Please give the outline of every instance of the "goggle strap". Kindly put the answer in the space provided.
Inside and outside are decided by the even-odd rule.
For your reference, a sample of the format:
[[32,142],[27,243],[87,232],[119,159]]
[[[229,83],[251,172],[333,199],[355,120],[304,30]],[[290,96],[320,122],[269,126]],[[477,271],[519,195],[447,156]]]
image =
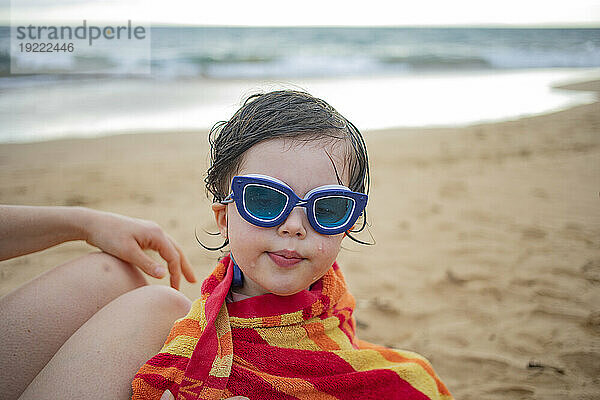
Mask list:
[[226,204],[233,203],[234,201],[233,193],[227,196],[227,197],[220,201],[218,202],[221,204]]

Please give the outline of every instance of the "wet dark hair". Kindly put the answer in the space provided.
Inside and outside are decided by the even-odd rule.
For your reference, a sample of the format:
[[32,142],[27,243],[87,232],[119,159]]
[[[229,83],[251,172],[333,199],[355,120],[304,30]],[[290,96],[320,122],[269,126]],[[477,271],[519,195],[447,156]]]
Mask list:
[[[305,92],[290,90],[281,90],[267,93],[255,94],[248,97],[241,107],[230,120],[217,122],[209,132],[209,142],[211,146],[211,159],[205,182],[207,196],[215,202],[223,200],[229,193],[230,180],[240,168],[245,152],[255,145],[264,141],[281,138],[308,142],[316,140],[324,140],[333,143],[339,142],[345,145],[345,167],[349,177],[348,187],[353,191],[369,194],[370,180],[367,149],[360,131],[349,121],[326,102]],[[363,230],[366,224],[366,211],[364,212],[362,227],[355,232]]]

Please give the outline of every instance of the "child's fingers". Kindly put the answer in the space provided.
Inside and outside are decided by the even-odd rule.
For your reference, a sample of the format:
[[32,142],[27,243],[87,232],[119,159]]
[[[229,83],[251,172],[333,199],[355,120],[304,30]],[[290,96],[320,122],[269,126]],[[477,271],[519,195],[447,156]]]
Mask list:
[[164,277],[166,273],[166,269],[159,263],[155,261],[143,252],[141,248],[137,244],[129,253],[125,254],[122,258],[141,269],[149,275],[159,279]]
[[179,254],[181,262],[181,270],[184,276],[188,282],[195,283],[196,281],[195,275],[193,271],[192,267],[180,246],[177,243],[173,238],[169,236],[169,238],[175,248]]
[[170,275],[170,283],[173,288],[178,289],[181,276],[181,259],[180,254],[164,232],[158,226],[148,240],[142,240],[140,246],[144,248],[149,248],[158,252],[161,257],[167,262]]

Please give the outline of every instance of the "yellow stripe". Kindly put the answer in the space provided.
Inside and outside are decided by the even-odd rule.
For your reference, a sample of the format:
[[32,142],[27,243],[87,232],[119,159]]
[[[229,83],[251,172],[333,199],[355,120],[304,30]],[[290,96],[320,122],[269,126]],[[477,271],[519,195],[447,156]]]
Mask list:
[[297,349],[318,351],[321,350],[312,340],[308,338],[306,331],[301,325],[293,325],[288,326],[265,328],[256,328],[255,331],[271,346],[293,349]]
[[284,325],[290,325],[299,323],[303,321],[303,312],[301,311],[297,311],[293,313],[283,314],[281,317],[281,324]]
[[212,376],[224,378],[229,377],[233,360],[233,354],[229,354],[222,357],[215,357],[209,373]]
[[331,338],[339,346],[341,350],[347,349],[348,350],[352,350],[353,348],[351,343],[348,337],[339,327],[339,320],[335,317],[330,317],[321,321],[324,325],[325,332],[329,338]]
[[217,334],[220,338],[224,334],[231,331],[231,327],[229,321],[227,309],[225,304],[223,304],[220,309],[217,317],[215,322],[215,326]]
[[[232,328],[261,328],[264,324],[262,317],[250,318],[230,317],[229,320]],[[290,325],[299,323],[303,321],[302,314],[303,316],[303,311],[297,311],[295,312],[281,315],[281,325]]]
[[191,319],[199,322],[201,327],[205,327],[206,325],[205,305],[205,301],[199,300],[194,301],[190,310],[184,318],[187,319]]
[[[303,325],[291,325],[287,326],[264,328],[255,328],[256,332],[271,346],[293,349],[309,350],[316,351],[322,351],[321,347],[308,337],[306,330],[303,327]],[[323,323],[326,335],[337,343],[341,350],[352,350],[353,348],[349,339],[342,330],[338,328],[338,319],[333,317],[322,320],[316,317],[306,321],[306,323],[315,322]]]
[[190,336],[180,335],[173,339],[166,345],[161,349],[160,353],[167,353],[175,355],[182,356],[190,359],[194,349],[199,339]]
[[231,326],[231,327],[238,328],[253,328],[261,325],[262,323],[262,318],[247,318],[231,317],[229,318]]
[[[438,399],[440,395],[435,381],[420,365],[414,362],[399,363],[386,360],[381,354],[374,350],[366,349],[361,350],[345,351],[334,351],[334,353],[346,361],[357,371],[363,371],[379,369],[387,369],[396,372],[400,378],[404,380],[431,399]],[[426,359],[412,352],[396,351],[400,354],[406,357],[422,359],[426,361]]]

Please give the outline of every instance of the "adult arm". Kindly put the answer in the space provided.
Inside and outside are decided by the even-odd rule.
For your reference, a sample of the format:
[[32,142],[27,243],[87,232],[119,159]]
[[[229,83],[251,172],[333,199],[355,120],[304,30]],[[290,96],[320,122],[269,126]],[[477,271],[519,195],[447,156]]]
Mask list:
[[167,263],[170,274],[171,286],[178,289],[182,273],[189,282],[195,282],[195,278],[191,267],[180,247],[154,222],[122,216],[117,214],[98,211],[82,207],[52,207],[8,206],[0,205],[0,261],[42,250],[67,241],[82,240],[102,250],[138,267],[151,276],[162,278],[166,273],[166,268],[145,254],[143,250],[150,249],[158,252]]

